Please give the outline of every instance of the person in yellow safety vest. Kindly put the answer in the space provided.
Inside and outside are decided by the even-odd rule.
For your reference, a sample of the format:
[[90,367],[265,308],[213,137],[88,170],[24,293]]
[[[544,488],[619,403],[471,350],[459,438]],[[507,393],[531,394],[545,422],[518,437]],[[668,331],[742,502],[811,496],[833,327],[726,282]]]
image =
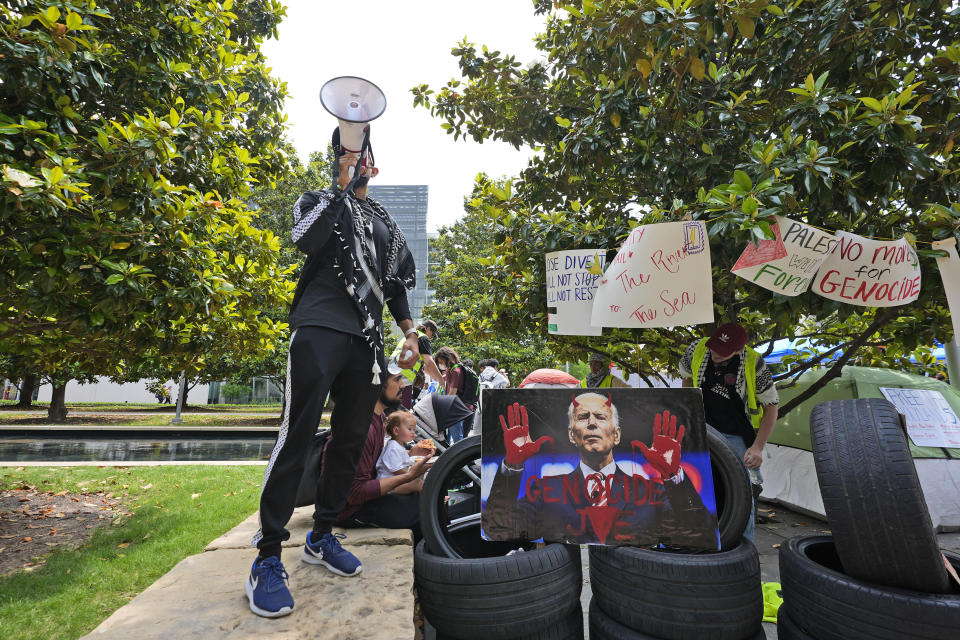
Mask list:
[[[709,338],[704,338],[690,345],[681,359],[679,368],[683,387],[698,387],[702,389],[706,423],[720,432],[734,451],[741,457],[755,484],[762,484],[762,477],[759,470],[762,463],[762,451],[773,430],[778,414],[779,397],[770,372],[759,353],[745,345],[749,335],[739,323],[727,323],[717,328]],[[755,503],[743,537],[753,541],[755,514]]]
[[[420,361],[409,369],[403,369],[403,374],[411,384],[403,390],[402,403],[405,408],[410,409],[425,386],[422,374],[426,374],[439,382],[442,389],[444,379],[432,356],[432,346],[431,341],[437,337],[437,326],[435,322],[428,319],[416,327],[420,352]],[[404,342],[402,338],[397,344],[391,356],[393,362],[401,359]]]
[[580,388],[628,387],[629,386],[620,378],[612,374],[603,355],[596,352],[591,352],[588,360],[591,371],[584,380],[581,381]]

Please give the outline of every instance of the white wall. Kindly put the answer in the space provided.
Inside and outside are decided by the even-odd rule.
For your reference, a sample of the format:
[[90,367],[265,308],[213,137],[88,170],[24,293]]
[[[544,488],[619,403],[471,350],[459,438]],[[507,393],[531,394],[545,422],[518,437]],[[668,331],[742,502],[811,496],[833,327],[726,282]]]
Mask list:
[[[157,403],[157,399],[146,390],[146,380],[142,380],[135,383],[115,383],[106,378],[98,378],[97,382],[89,384],[81,384],[74,380],[68,382],[65,394],[65,402],[69,403],[84,402],[145,403]],[[192,405],[207,404],[209,384],[199,384],[189,391],[187,395],[187,403]],[[40,385],[37,401],[42,402],[50,402],[52,395],[52,386],[48,384]],[[171,390],[172,399],[175,405],[179,387],[177,381],[171,380],[166,383]]]

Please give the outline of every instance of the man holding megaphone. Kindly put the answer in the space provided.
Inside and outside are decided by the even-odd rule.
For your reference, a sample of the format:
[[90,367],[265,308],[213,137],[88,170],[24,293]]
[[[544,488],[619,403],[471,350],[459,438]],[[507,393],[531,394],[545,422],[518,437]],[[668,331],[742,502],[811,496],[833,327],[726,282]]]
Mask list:
[[251,611],[264,617],[278,617],[292,613],[294,604],[281,558],[281,544],[290,537],[285,527],[292,514],[305,462],[329,392],[335,402],[316,495],[313,530],[308,534],[302,556],[306,563],[322,565],[337,575],[354,576],[362,572],[361,562],[341,545],[331,526],[345,506],[387,368],[384,358],[382,318],[385,303],[406,337],[400,367],[411,368],[419,357],[418,342],[406,295],[416,284],[414,260],[401,231],[386,210],[367,195],[367,182],[378,174],[369,140],[369,122],[383,113],[386,102],[382,92],[374,84],[356,77],[340,77],[326,83],[320,93],[323,106],[339,119],[332,141],[335,157],[334,188],[305,192],[294,205],[292,239],[306,257],[291,307],[290,320],[292,332],[289,350],[285,405],[277,441],[266,470],[260,500],[260,528],[253,540],[259,551],[245,586]]

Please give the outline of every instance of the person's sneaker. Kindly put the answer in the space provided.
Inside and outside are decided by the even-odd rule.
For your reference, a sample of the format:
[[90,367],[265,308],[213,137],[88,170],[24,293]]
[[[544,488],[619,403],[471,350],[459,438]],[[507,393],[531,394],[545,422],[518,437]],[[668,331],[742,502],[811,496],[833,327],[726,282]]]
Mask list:
[[256,559],[252,566],[250,575],[245,585],[245,591],[249,601],[249,607],[257,615],[273,618],[288,615],[293,611],[294,601],[287,585],[288,575],[278,557],[271,556],[264,559]]
[[302,557],[303,561],[312,564],[318,564],[326,567],[334,573],[343,576],[354,576],[362,572],[362,565],[356,556],[341,547],[339,540],[346,538],[344,534],[325,533],[318,541],[311,541],[312,532],[308,532]]

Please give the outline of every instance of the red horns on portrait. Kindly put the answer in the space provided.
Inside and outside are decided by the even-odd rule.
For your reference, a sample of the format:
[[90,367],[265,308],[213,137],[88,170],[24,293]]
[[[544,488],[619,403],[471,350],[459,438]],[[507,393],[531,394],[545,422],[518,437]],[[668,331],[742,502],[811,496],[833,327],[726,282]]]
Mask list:
[[571,397],[572,399],[572,404],[574,408],[576,408],[580,405],[579,404],[576,399],[576,395],[574,394],[573,393]]
[[608,399],[606,403],[606,404],[608,407],[612,407],[612,396],[608,391]]

